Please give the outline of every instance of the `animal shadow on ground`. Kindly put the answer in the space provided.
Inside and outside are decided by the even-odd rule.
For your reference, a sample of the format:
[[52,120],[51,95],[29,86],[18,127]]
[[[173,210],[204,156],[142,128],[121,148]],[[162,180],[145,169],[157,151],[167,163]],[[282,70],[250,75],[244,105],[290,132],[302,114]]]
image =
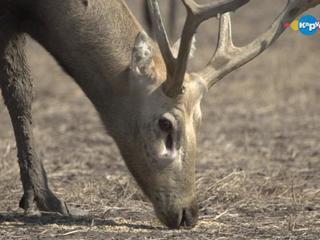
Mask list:
[[68,226],[74,225],[83,226],[99,226],[122,227],[127,227],[132,229],[149,230],[153,230],[155,229],[160,230],[164,230],[165,228],[154,227],[150,225],[139,224],[121,223],[117,223],[116,221],[107,219],[102,219],[92,215],[77,217],[73,217],[63,216],[59,214],[53,213],[43,213],[40,215],[35,215],[29,216],[22,213],[0,213],[0,225],[6,222],[13,226],[17,223],[21,228],[21,223],[26,226],[39,225],[47,225],[54,224]]

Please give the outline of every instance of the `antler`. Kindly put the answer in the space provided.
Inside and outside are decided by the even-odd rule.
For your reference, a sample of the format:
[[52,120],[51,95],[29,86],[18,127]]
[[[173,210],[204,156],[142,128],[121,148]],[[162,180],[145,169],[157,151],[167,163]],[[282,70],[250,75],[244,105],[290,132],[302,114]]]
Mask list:
[[187,10],[187,17],[183,28],[180,46],[177,59],[173,56],[161,16],[159,6],[157,0],[147,0],[152,18],[153,25],[158,43],[167,68],[167,80],[164,86],[164,91],[169,97],[174,97],[180,94],[183,90],[183,81],[187,66],[187,63],[191,47],[193,37],[199,25],[204,21],[210,18],[226,12],[233,11],[237,9],[248,2],[250,0],[220,0],[204,5],[199,5],[193,0],[182,0]]
[[208,88],[212,86],[226,75],[255,58],[271,45],[274,41],[278,39],[285,29],[285,23],[291,22],[299,15],[305,11],[320,4],[320,0],[289,0],[285,8],[272,24],[268,30],[249,44],[243,47],[236,47],[233,43],[231,26],[230,11],[234,11],[250,1],[248,0],[217,0],[212,3],[204,5],[199,5],[193,0],[182,0],[183,3],[187,10],[187,17],[183,28],[180,46],[177,59],[175,58],[171,50],[169,42],[161,16],[159,6],[157,0],[148,0],[148,3],[152,18],[153,25],[158,43],[167,68],[167,80],[164,86],[164,91],[169,97],[174,97],[180,94],[183,90],[183,83],[192,42],[193,37],[199,25],[204,21],[215,16],[219,16],[220,20],[219,38],[215,53],[206,67],[197,73],[201,78],[207,82]]
[[228,13],[223,14],[220,18],[220,26],[218,44],[215,53],[206,68],[199,72],[200,76],[207,82],[209,88],[229,73],[247,63],[259,55],[281,36],[280,35],[285,31],[285,23],[291,22],[299,15],[310,8],[314,7],[320,3],[320,0],[313,0],[309,1],[303,0],[288,0],[286,7],[270,26],[268,30],[249,44],[243,47],[235,47],[232,40],[232,34],[230,14]]

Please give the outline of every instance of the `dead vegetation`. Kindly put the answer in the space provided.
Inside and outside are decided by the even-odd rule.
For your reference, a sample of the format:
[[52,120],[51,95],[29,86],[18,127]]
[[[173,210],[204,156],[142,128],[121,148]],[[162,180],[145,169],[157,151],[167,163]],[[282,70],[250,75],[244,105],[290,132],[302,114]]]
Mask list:
[[[70,219],[48,214],[40,218],[36,216],[25,217],[17,207],[21,194],[15,144],[8,116],[2,101],[0,108],[0,239],[211,239],[307,239],[312,240],[319,239],[320,231],[320,84],[317,58],[319,54],[319,35],[314,39],[309,39],[289,30],[278,43],[255,61],[229,77],[213,89],[203,105],[204,118],[199,139],[199,159],[197,177],[198,194],[201,210],[200,221],[196,228],[189,230],[169,231],[157,221],[149,204],[131,179],[114,143],[105,133],[91,105],[78,88],[35,43],[30,42],[28,51],[29,61],[35,78],[36,98],[33,109],[35,117],[35,133],[38,149],[47,169],[51,183],[55,192],[73,205],[90,211],[91,218]],[[236,24],[234,29],[239,42],[245,42],[264,28],[282,3],[278,1],[271,7],[268,3],[255,0],[235,16]],[[194,63],[193,68],[201,65],[211,55],[206,50],[214,43],[215,31],[214,20],[202,26],[198,40],[198,54],[203,55],[203,60]],[[312,13],[319,17],[320,11],[316,10]]]

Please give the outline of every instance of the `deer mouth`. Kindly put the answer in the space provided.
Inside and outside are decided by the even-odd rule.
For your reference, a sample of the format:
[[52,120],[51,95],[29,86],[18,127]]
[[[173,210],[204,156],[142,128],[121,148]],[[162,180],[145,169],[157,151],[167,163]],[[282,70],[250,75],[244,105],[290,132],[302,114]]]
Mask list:
[[182,213],[182,217],[180,222],[180,226],[183,227],[191,228],[195,226],[198,220],[198,212],[194,213],[193,210],[187,209],[183,209]]
[[191,228],[195,226],[197,224],[198,220],[198,209],[197,205],[193,205],[192,207],[188,208],[184,208],[180,210],[172,210],[162,214],[160,213],[157,214],[161,222],[171,229],[187,228]]

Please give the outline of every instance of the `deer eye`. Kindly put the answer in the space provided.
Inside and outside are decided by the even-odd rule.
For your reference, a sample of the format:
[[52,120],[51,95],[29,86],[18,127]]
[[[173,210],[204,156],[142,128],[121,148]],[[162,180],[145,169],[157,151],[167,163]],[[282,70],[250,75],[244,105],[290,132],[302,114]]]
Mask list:
[[163,131],[168,133],[172,132],[173,128],[173,125],[171,121],[167,119],[162,117],[163,118],[160,118],[158,122],[159,128]]

